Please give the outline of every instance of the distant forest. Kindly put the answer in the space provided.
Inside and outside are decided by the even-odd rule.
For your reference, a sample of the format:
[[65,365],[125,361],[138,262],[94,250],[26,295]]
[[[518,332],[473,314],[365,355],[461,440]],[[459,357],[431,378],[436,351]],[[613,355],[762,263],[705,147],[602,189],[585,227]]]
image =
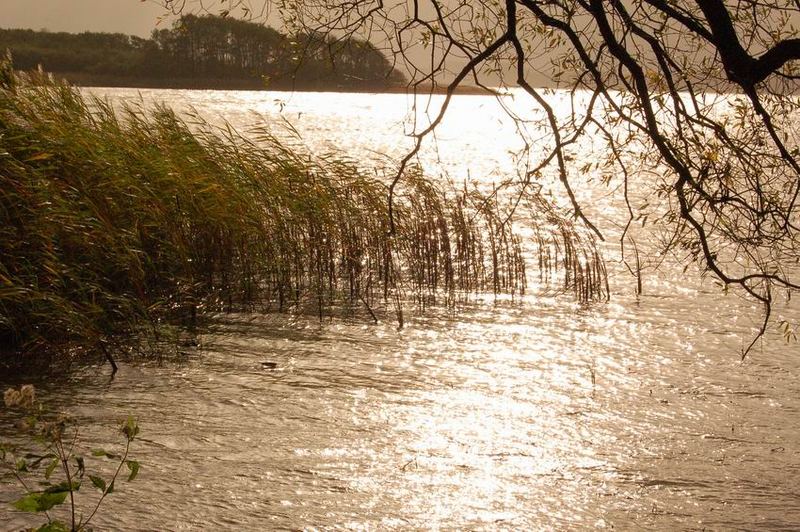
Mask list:
[[371,43],[356,39],[336,40],[328,36],[309,34],[287,36],[270,27],[226,17],[185,15],[175,22],[172,28],[153,31],[150,39],[127,35],[89,32],[76,34],[0,28],[0,50],[10,50],[16,68],[22,70],[34,69],[38,66],[78,84],[139,87],[284,89],[339,90],[351,89],[376,90],[394,87],[403,84],[404,78]]

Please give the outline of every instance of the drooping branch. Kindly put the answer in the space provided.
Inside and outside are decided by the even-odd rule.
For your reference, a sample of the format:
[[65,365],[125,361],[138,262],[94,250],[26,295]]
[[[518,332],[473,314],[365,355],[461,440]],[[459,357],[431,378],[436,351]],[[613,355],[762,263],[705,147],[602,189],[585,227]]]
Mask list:
[[438,113],[428,126],[420,132],[415,134],[415,141],[414,146],[401,161],[398,170],[389,187],[388,198],[388,209],[390,228],[390,235],[395,235],[396,227],[394,217],[394,198],[395,190],[408,165],[417,154],[421,148],[424,138],[434,131],[444,118],[455,91],[467,76],[474,72],[475,68],[509,42],[510,38],[508,31],[506,31],[488,47],[479,54],[469,60],[448,86],[444,101]]

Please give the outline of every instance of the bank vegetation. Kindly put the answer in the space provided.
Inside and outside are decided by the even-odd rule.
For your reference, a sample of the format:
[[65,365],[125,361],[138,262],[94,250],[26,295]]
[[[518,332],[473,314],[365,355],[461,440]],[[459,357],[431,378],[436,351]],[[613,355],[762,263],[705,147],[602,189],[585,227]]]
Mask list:
[[212,126],[197,116],[178,117],[170,108],[132,103],[117,105],[82,93],[41,73],[19,74],[5,61],[0,80],[0,339],[5,365],[43,354],[61,358],[101,352],[128,351],[154,339],[168,326],[192,329],[203,315],[225,311],[293,311],[368,320],[402,320],[402,306],[453,305],[473,293],[524,294],[531,280],[584,301],[606,298],[605,267],[591,239],[533,191],[510,189],[496,193],[467,188],[457,190],[425,178],[417,168],[410,168],[395,196],[394,235],[390,235],[386,184],[337,155],[313,156],[301,148],[288,149],[267,128],[241,135],[228,126]]

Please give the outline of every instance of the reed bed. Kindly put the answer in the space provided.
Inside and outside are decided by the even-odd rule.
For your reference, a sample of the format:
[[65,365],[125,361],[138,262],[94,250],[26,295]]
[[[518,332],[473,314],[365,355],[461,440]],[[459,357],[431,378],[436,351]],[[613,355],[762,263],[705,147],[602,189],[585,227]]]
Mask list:
[[522,191],[528,212],[521,218],[537,235],[527,243],[516,233],[510,206],[501,207],[497,194],[484,195],[474,190],[454,190],[430,181],[414,168],[404,178],[396,206],[396,235],[389,237],[386,185],[337,155],[313,156],[304,150],[287,148],[265,129],[243,136],[229,127],[213,127],[197,116],[180,117],[168,108],[130,105],[114,108],[109,102],[88,97],[42,73],[15,73],[7,60],[0,69],[0,345],[6,359],[41,353],[64,355],[110,349],[157,332],[166,325],[192,327],[203,313],[231,310],[318,312],[320,316],[343,312],[377,318],[395,312],[402,321],[401,304],[412,299],[427,305],[440,299],[449,303],[475,292],[524,294],[532,255],[542,278],[585,301],[605,297],[605,271],[595,246],[539,196]]

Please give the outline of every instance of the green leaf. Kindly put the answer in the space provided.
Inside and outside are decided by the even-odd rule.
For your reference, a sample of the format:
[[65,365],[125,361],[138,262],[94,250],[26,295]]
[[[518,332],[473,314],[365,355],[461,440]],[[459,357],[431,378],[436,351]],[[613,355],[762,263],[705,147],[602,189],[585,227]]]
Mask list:
[[116,459],[120,458],[120,455],[108,452],[103,449],[93,449],[92,451],[92,455],[97,457],[104,456],[110,459]]
[[16,463],[16,470],[20,472],[27,472],[28,470],[27,463],[24,459],[20,458]]
[[139,432],[139,428],[136,420],[132,416],[128,416],[127,421],[123,424],[122,431],[123,433],[129,441],[132,441]]
[[113,480],[106,491],[106,494],[110,494],[114,492],[114,489],[115,483]]
[[55,469],[58,465],[60,461],[58,458],[54,458],[48,466],[45,471],[45,479],[49,479]]
[[26,512],[42,512],[47,511],[55,506],[64,502],[69,492],[68,490],[52,492],[32,492],[11,504],[17,509]]
[[15,508],[21,511],[28,512],[35,512],[39,511],[38,508],[38,494],[31,493],[12,503]]
[[92,475],[88,475],[93,485],[102,491],[106,492],[106,482],[101,478],[97,476]]
[[138,474],[140,468],[140,464],[134,460],[127,460],[126,465],[130,471],[130,473],[127,479],[129,482],[134,480]]
[[47,493],[54,493],[64,491],[68,492],[71,491],[79,491],[81,485],[80,482],[74,481],[70,484],[65,481],[55,485],[53,485],[47,488],[44,492]]

